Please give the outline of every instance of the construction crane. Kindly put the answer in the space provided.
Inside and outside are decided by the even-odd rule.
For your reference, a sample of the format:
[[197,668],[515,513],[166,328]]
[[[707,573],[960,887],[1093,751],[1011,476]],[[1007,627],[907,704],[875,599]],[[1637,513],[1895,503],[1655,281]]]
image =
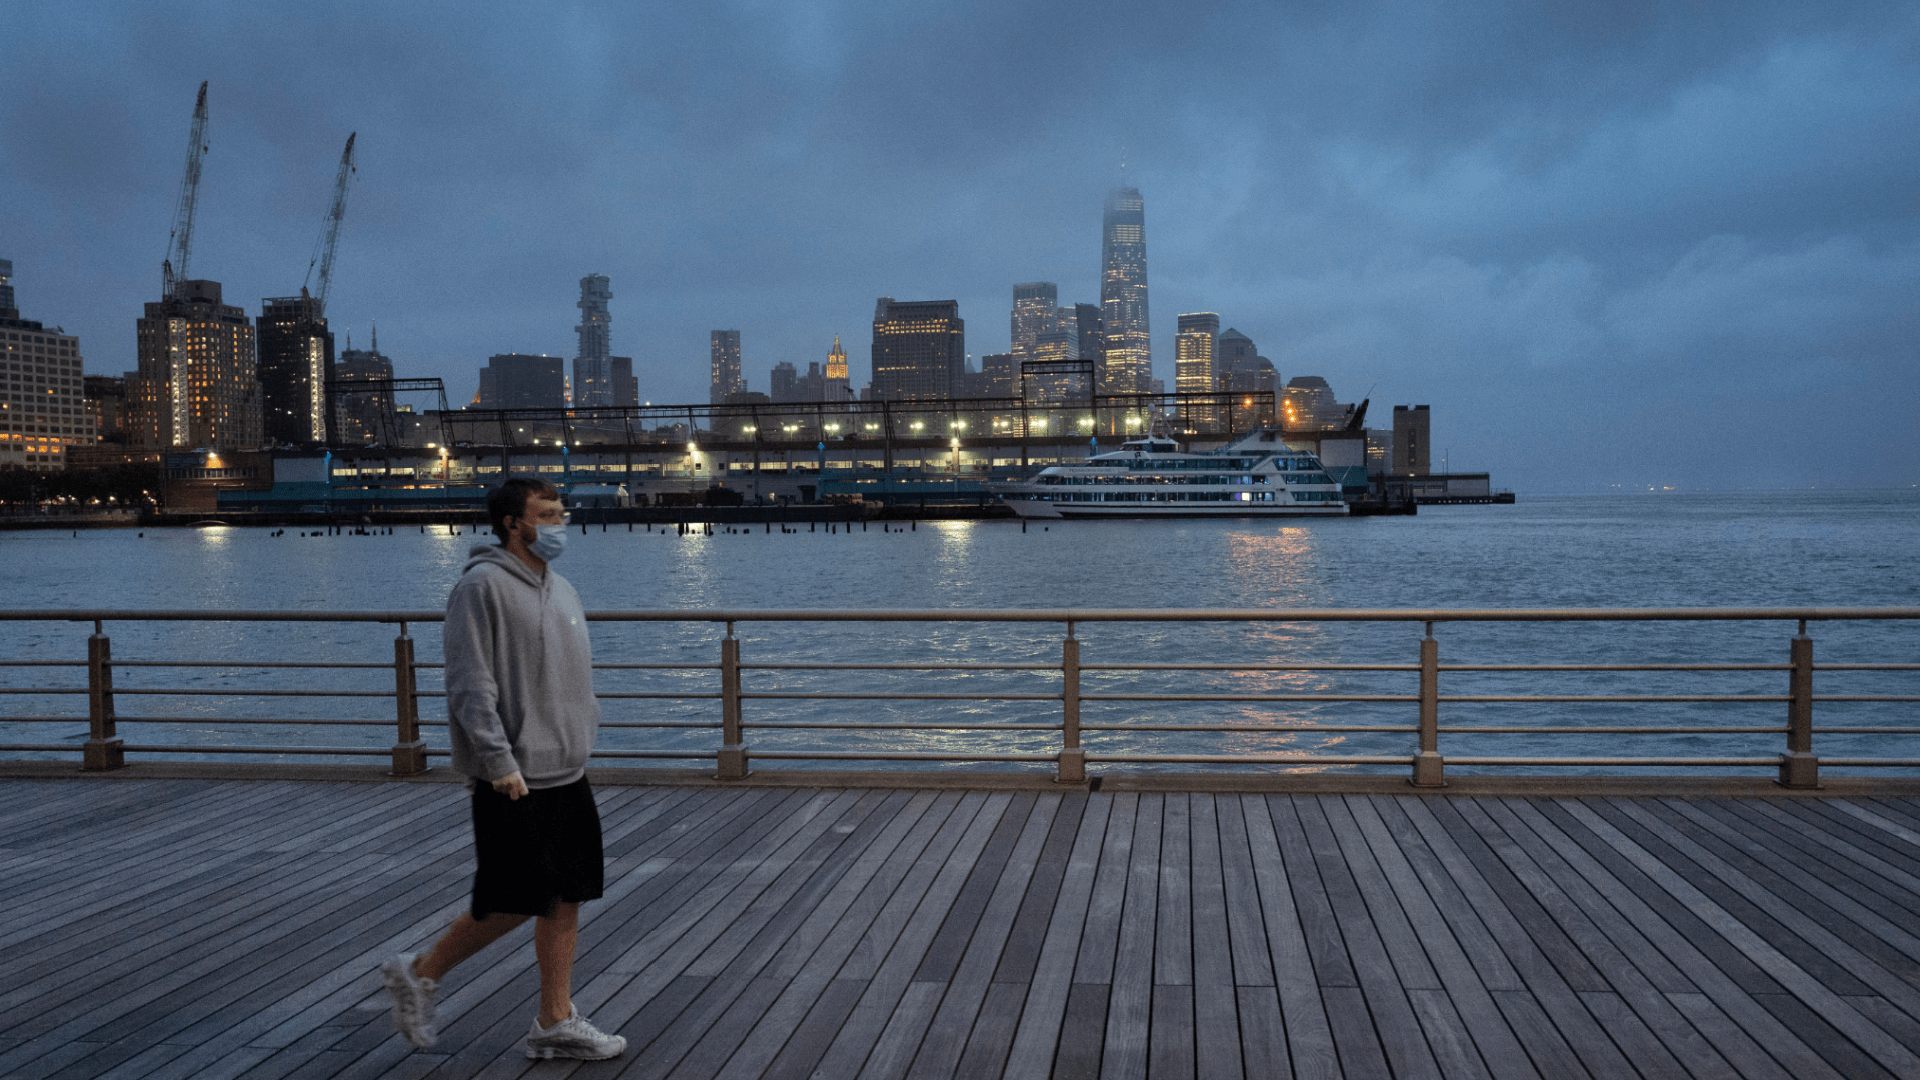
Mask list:
[[[313,293],[315,316],[323,316],[332,277],[332,270],[340,226],[345,210],[349,179],[356,171],[353,162],[354,144],[357,133],[350,133],[341,157],[331,203],[309,265],[307,280],[302,287],[303,296],[307,294],[307,287],[309,283],[318,284]],[[318,268],[318,282],[314,283],[313,278],[316,264]]]
[[208,83],[204,80],[199,89],[191,127],[186,167],[169,243],[169,255],[163,262],[163,299],[173,299],[177,283],[188,279],[191,239],[203,158],[208,148],[206,136],[208,118],[207,101]]

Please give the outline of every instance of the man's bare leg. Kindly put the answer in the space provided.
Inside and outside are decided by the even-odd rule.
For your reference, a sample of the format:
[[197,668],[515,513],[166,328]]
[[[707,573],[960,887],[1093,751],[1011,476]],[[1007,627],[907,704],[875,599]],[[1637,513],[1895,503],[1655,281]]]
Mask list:
[[462,912],[449,929],[436,943],[430,953],[416,960],[414,967],[415,975],[439,982],[453,968],[526,921],[528,916],[493,912],[483,920],[475,920],[469,912]]
[[579,905],[571,903],[558,903],[553,917],[541,917],[536,920],[535,933],[536,954],[541,978],[541,1002],[539,1022],[541,1028],[550,1028],[571,1016],[573,1011],[570,995],[571,974],[576,951]]

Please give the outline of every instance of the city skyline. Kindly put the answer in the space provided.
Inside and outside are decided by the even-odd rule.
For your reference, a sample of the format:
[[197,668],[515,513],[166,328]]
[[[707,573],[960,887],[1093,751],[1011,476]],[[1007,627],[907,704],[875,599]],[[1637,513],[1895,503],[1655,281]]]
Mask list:
[[[975,363],[1009,348],[1000,328],[1012,283],[1051,280],[1068,302],[1097,298],[1100,249],[1092,216],[1113,187],[1141,190],[1151,215],[1152,374],[1171,385],[1175,315],[1209,310],[1259,343],[1283,379],[1318,373],[1351,398],[1432,402],[1455,461],[1500,471],[1522,489],[1575,490],[1638,482],[1703,486],[1907,485],[1918,466],[1920,210],[1910,192],[1920,155],[1920,13],[1909,6],[1740,4],[1573,11],[1399,2],[1335,6],[1117,4],[1069,51],[1042,63],[1023,27],[1074,13],[1051,4],[869,13],[857,5],[587,12],[558,19],[480,5],[456,26],[426,13],[267,7],[211,36],[128,4],[18,12],[14,107],[0,115],[0,254],[14,261],[21,313],[79,337],[89,374],[133,370],[140,305],[152,301],[180,181],[180,149],[198,85],[209,80],[210,122],[191,271],[255,318],[262,298],[297,295],[345,137],[357,131],[355,177],[326,316],[338,339],[380,322],[402,373],[445,378],[455,401],[470,399],[479,365],[496,353],[575,355],[580,276],[603,272],[618,294],[612,351],[630,356],[645,399],[701,401],[710,329],[738,327],[754,383],[779,360],[805,367],[839,334],[862,383],[871,298],[957,299]],[[1820,461],[1781,466],[1768,451],[1779,431],[1849,431]]]

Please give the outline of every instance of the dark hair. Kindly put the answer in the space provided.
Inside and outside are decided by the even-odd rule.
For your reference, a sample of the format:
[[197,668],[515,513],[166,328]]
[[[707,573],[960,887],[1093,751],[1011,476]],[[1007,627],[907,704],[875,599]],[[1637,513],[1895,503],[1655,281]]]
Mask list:
[[540,479],[513,478],[488,491],[487,506],[494,534],[504,542],[506,538],[505,519],[509,517],[519,518],[525,516],[527,499],[537,497],[559,501],[562,494],[552,485]]

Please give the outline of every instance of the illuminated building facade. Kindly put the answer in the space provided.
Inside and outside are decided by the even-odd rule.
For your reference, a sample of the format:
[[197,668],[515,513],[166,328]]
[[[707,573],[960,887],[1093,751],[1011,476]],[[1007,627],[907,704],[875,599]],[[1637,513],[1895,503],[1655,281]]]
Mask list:
[[[1219,389],[1215,368],[1216,340],[1219,329],[1219,315],[1210,312],[1182,314],[1177,317],[1175,388],[1178,393],[1216,393]],[[1210,404],[1182,404],[1181,409],[1188,429],[1194,431],[1211,431],[1219,418],[1217,410]]]
[[1215,373],[1220,390],[1241,394],[1274,394],[1273,398],[1255,398],[1254,405],[1257,410],[1252,422],[1272,425],[1275,421],[1279,386],[1277,371],[1271,361],[1259,355],[1253,342],[1237,330],[1230,328],[1216,338]]
[[612,368],[610,349],[610,280],[606,275],[592,274],[580,279],[581,297],[577,304],[581,312],[581,322],[576,328],[578,339],[577,355],[574,361],[573,402],[576,406],[611,406],[616,405],[619,391]]
[[888,296],[877,300],[873,331],[872,360],[872,393],[875,400],[927,402],[952,400],[965,372],[964,322],[958,315],[958,301],[897,302]]
[[258,377],[261,388],[265,440],[275,444],[312,445],[328,441],[326,385],[334,364],[334,339],[314,297],[302,296],[263,299],[263,310],[257,321]]
[[1105,206],[1103,222],[1101,306],[1104,341],[1098,377],[1102,393],[1146,393],[1151,391],[1152,369],[1149,328],[1147,271],[1143,200],[1135,188],[1119,188],[1110,193]]
[[736,330],[715,330],[711,332],[710,352],[711,366],[710,405],[725,404],[729,395],[746,391],[746,383],[742,375],[740,333]]
[[981,375],[983,396],[995,398],[1011,398],[1017,394],[1017,374],[1012,353],[988,354],[981,357]]
[[145,305],[146,315],[137,321],[138,369],[130,381],[129,398],[133,414],[133,431],[142,445],[155,448],[256,449],[263,444],[263,403],[257,368],[255,331],[242,308],[223,304],[220,282],[196,279],[176,282],[173,297]]
[[1285,428],[1302,430],[1332,430],[1344,426],[1351,411],[1349,407],[1337,402],[1329,385],[1322,376],[1299,376],[1289,381],[1281,396],[1282,419]]
[[1013,288],[1013,305],[1010,318],[1011,346],[1015,369],[1019,370],[1021,364],[1033,358],[1034,343],[1040,335],[1056,331],[1059,327],[1059,310],[1057,302],[1057,286],[1051,282],[1017,283]]
[[394,378],[393,362],[378,351],[376,330],[369,348],[360,351],[349,347],[340,353],[334,365],[334,376],[339,386],[335,399],[335,433],[332,441],[348,445],[392,444],[398,436],[394,398],[390,391],[352,392],[350,386],[356,382]]
[[94,442],[95,428],[86,406],[81,357],[77,337],[45,329],[41,322],[20,319],[14,295],[11,260],[0,260],[0,470],[52,471],[64,468],[67,447]]
[[823,400],[834,402],[843,402],[852,400],[853,394],[851,387],[847,356],[836,333],[832,349],[829,354],[823,374],[824,384]]

